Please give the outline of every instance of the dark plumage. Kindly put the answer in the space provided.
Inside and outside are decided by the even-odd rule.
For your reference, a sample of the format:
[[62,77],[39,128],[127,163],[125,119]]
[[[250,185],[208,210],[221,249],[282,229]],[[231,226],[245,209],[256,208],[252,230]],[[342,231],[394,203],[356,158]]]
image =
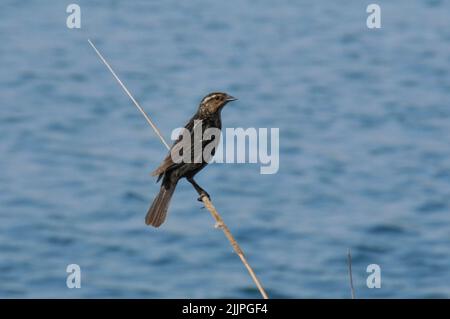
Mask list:
[[[158,180],[162,179],[161,187],[159,193],[149,209],[145,219],[146,224],[158,227],[165,221],[170,201],[179,180],[184,177],[194,186],[197,191],[201,195],[199,199],[203,196],[209,196],[207,192],[200,187],[192,178],[209,163],[203,157],[199,163],[193,161],[190,163],[185,162],[175,163],[172,158],[170,150],[169,153],[158,168],[151,175],[158,176]],[[202,128],[201,137],[207,128],[216,128],[221,130],[221,111],[226,104],[237,99],[227,94],[219,92],[215,92],[207,95],[202,100],[196,113],[190,120],[185,127],[190,133],[191,138],[190,141],[191,160],[194,156],[194,144],[201,141],[194,141],[194,121],[201,120]],[[202,140],[201,143],[202,150],[211,143],[213,148],[212,155],[214,155],[215,149],[219,142],[219,138],[213,138],[209,140]],[[182,142],[182,134],[171,147],[172,151],[176,145]]]

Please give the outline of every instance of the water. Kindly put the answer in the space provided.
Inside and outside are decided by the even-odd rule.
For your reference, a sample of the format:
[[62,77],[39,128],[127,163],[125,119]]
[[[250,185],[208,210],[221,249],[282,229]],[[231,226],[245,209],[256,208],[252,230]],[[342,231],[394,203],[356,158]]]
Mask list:
[[[367,1],[324,2],[312,1],[236,1],[119,1],[107,2],[77,1],[82,10],[82,30],[68,30],[65,25],[67,2],[5,1],[0,6],[0,168],[0,297],[111,297],[178,298],[259,297],[249,276],[206,210],[200,208],[196,194],[185,181],[180,184],[173,200],[167,223],[157,230],[144,226],[144,216],[159,187],[148,173],[158,165],[166,151],[87,43],[91,37],[167,137],[175,127],[183,126],[204,94],[221,89],[240,98],[225,110],[222,118],[226,127],[280,127],[280,171],[273,175],[260,175],[258,164],[213,164],[198,175],[198,182],[206,188],[272,297],[305,298],[350,298],[345,251],[352,249],[355,286],[358,298],[450,297],[450,140],[450,30],[450,3],[442,1],[376,1],[382,7],[382,30],[369,30],[365,26]],[[382,266],[382,289],[371,289],[366,287],[366,266],[373,263]],[[82,289],[66,288],[66,267],[73,262],[82,268]]]

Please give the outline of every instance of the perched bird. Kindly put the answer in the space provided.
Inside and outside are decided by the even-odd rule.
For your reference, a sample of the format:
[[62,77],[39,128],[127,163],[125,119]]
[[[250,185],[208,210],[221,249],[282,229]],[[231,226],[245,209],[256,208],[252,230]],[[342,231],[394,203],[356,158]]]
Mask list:
[[[151,174],[158,177],[157,182],[162,179],[160,190],[148,211],[145,220],[146,224],[158,227],[165,221],[170,201],[179,180],[184,177],[191,183],[200,195],[199,201],[204,195],[209,198],[209,194],[197,184],[193,178],[199,171],[205,167],[208,163],[203,157],[198,161],[186,162],[174,162],[171,151],[178,145],[183,142],[182,135],[173,144],[167,156],[156,170]],[[194,155],[194,145],[200,145],[203,151],[204,147],[212,148],[211,155],[214,155],[215,149],[219,142],[219,138],[212,137],[208,140],[195,140],[203,137],[203,133],[210,128],[221,130],[221,112],[224,106],[228,103],[237,99],[225,93],[217,92],[209,94],[202,99],[197,111],[184,128],[190,132],[190,144],[191,159]],[[199,137],[194,134],[194,124],[197,125],[201,122],[201,133]]]

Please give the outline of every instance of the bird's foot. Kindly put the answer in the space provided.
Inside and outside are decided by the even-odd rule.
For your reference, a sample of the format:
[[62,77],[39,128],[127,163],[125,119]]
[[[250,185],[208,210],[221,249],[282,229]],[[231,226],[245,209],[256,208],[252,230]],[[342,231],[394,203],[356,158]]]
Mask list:
[[208,199],[209,200],[210,200],[210,196],[206,191],[202,191],[198,199],[197,200],[201,202],[203,202],[203,198],[205,195]]

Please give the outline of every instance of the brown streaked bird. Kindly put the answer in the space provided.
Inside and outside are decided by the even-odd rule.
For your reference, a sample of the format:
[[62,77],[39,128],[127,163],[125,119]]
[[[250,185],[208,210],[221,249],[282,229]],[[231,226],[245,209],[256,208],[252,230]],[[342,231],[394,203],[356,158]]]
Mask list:
[[[162,179],[160,190],[148,211],[145,220],[146,224],[158,227],[165,221],[170,201],[177,185],[178,181],[183,177],[187,179],[201,195],[199,199],[200,201],[203,195],[209,198],[209,194],[196,183],[194,179],[195,175],[209,163],[203,157],[199,163],[194,162],[190,163],[185,162],[175,163],[172,158],[170,150],[169,153],[157,169],[151,174],[158,177],[157,182]],[[203,150],[207,145],[210,149],[213,142],[211,155],[214,155],[219,139],[212,136],[210,140],[195,141],[194,138],[194,122],[201,120],[201,130],[200,139],[207,128],[215,128],[221,130],[221,112],[224,106],[228,103],[237,99],[225,93],[219,92],[215,92],[207,95],[201,101],[197,111],[184,128],[190,132],[190,144],[191,158],[193,158],[194,144],[201,145],[203,154]],[[176,145],[182,141],[182,134],[171,147],[172,151]]]

